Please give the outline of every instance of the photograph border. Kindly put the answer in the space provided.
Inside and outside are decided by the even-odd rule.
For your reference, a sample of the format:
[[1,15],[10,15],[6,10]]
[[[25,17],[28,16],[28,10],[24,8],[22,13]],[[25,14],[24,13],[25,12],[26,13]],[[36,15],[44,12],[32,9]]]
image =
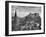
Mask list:
[[[40,34],[45,34],[45,3],[41,3],[35,2],[28,2],[16,1],[5,1],[5,36],[13,36],[24,35],[29,35]],[[44,10],[43,8],[44,12],[44,20],[43,18],[44,22],[44,32],[42,33],[33,33],[21,34],[15,34],[9,35],[9,3],[21,3],[32,4],[38,4],[42,5],[40,4],[44,5]]]

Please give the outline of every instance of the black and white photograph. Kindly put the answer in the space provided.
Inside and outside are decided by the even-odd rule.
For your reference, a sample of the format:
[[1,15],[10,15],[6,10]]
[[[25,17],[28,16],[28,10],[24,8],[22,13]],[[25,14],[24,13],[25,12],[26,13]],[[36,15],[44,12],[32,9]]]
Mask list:
[[[44,29],[45,31],[44,25],[45,27],[44,20],[45,22],[44,17],[44,12],[45,14],[44,7],[44,3],[35,3],[31,2],[33,3],[29,2],[9,2],[5,5],[7,5],[6,9],[7,8],[6,12],[8,12],[8,16],[7,14],[8,17],[6,23],[8,20],[8,24],[5,26],[9,27],[5,29],[8,29],[5,31],[8,32],[8,34],[6,33],[8,35],[12,35],[21,34],[39,34],[43,33],[44,35]],[[8,30],[9,31],[7,31],[7,30]]]
[[41,11],[41,7],[28,6],[12,6],[12,11],[11,9],[12,15],[11,14],[12,18],[12,31],[19,31],[32,30],[41,30],[41,15],[40,17]]

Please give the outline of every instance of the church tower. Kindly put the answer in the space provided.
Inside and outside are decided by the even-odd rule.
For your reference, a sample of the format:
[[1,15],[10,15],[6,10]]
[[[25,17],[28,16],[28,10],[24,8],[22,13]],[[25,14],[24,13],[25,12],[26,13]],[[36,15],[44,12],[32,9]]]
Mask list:
[[15,17],[17,17],[17,14],[15,9]]

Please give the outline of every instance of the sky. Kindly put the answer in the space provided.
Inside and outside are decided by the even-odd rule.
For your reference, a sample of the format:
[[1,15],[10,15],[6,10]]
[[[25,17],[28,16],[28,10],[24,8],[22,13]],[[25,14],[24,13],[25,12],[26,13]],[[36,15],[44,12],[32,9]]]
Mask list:
[[18,6],[12,5],[12,10],[11,10],[14,17],[15,11],[17,12],[17,16],[19,17],[23,17],[28,15],[29,13],[33,13],[31,14],[35,13],[39,13],[40,15],[41,11],[41,7],[29,6]]

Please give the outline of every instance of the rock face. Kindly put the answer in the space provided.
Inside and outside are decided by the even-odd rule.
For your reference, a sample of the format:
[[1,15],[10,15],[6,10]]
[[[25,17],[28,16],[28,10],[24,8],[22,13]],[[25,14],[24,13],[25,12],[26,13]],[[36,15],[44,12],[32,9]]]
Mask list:
[[14,16],[14,21],[12,21],[12,31],[16,31],[25,30],[40,30],[41,28],[41,19],[38,13],[33,13],[35,14],[30,13],[29,15],[23,18],[15,17]]

